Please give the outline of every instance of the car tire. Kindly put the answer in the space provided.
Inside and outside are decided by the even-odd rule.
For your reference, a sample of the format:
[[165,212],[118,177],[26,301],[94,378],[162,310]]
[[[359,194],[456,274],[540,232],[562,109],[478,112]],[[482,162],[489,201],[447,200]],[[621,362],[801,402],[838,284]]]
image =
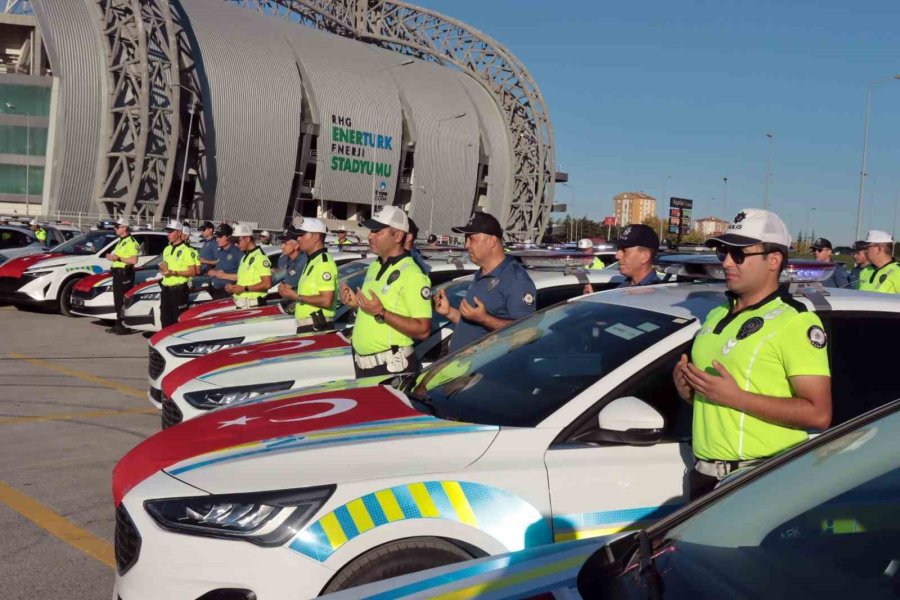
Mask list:
[[337,573],[322,592],[323,595],[369,583],[428,569],[473,559],[473,555],[462,548],[448,541],[439,538],[425,537],[415,537],[388,543],[368,551],[352,561]]
[[59,311],[62,315],[74,318],[80,318],[79,315],[76,315],[71,312],[71,295],[74,287],[80,279],[76,277],[68,280],[63,283],[58,294],[58,305]]

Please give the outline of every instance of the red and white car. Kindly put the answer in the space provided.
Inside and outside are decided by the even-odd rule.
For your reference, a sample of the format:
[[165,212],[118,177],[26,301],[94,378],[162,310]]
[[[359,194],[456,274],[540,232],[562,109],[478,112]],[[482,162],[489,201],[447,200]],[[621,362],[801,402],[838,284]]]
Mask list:
[[[101,273],[111,268],[112,262],[104,258],[118,242],[118,238],[113,230],[98,230],[86,233],[57,246],[50,252],[11,259],[0,265],[0,300],[19,306],[35,306],[53,309],[67,315],[71,314],[71,294],[79,280],[89,275]],[[166,234],[161,232],[141,231],[132,234],[139,244],[141,253],[137,264],[142,265],[161,253],[168,243]]]

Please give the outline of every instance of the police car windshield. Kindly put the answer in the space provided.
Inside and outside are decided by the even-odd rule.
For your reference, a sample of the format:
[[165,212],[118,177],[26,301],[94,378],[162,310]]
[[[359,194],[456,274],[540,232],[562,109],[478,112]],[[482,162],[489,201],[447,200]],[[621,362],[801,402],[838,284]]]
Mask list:
[[428,398],[440,412],[466,422],[506,426],[533,427],[586,388],[637,354],[687,325],[687,320],[634,308],[593,302],[575,302],[551,307],[492,334],[435,364],[426,370],[410,393],[412,397]]
[[81,235],[61,244],[53,249],[54,252],[70,255],[88,255],[96,253],[117,237],[114,231],[93,231],[86,234]]

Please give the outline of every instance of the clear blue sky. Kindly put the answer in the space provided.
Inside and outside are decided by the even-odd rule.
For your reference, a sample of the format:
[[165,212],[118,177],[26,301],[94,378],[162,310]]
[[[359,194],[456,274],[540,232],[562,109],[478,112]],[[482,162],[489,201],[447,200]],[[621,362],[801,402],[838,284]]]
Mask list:
[[[647,0],[640,2],[501,0],[420,0],[418,4],[464,21],[501,42],[525,63],[544,95],[554,127],[559,170],[569,172],[572,190],[558,185],[556,201],[569,203],[571,213],[597,218],[612,214],[612,197],[619,192],[642,190],[656,197],[677,196],[695,199],[695,214],[723,216],[724,177],[728,178],[726,217],[730,220],[740,207],[763,206],[769,131],[774,134],[770,205],[796,233],[808,225],[837,244],[851,243],[854,235],[868,81],[900,75],[900,3],[895,0]],[[900,80],[874,85],[863,226],[891,230],[895,201],[900,189]]]

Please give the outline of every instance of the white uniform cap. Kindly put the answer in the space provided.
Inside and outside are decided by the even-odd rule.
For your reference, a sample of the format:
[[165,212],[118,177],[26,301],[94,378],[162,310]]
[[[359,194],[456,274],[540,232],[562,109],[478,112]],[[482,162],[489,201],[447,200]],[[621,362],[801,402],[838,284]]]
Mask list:
[[298,228],[301,232],[318,233],[327,234],[327,228],[324,222],[316,218],[304,218]]
[[270,237],[270,232],[268,232],[267,230],[263,230],[260,235],[266,237]]
[[589,239],[584,238],[586,239],[580,239],[577,243],[577,248],[580,249],[584,249],[593,248],[593,242]]
[[867,234],[865,241],[868,244],[893,243],[893,239],[891,235],[885,231],[879,230],[870,230]]
[[168,231],[183,231],[183,225],[177,220],[171,220],[164,229]]
[[121,218],[116,221],[116,225],[121,226],[130,227],[130,223],[128,219],[126,218]]
[[761,209],[747,208],[739,212],[723,234],[710,238],[706,242],[707,247],[722,244],[741,247],[749,246],[760,243],[770,243],[790,248],[792,237],[787,227],[779,216],[773,212]]
[[30,219],[29,225],[38,225],[38,221],[36,219],[32,219],[31,221]]
[[406,233],[409,233],[409,222],[406,213],[400,208],[393,206],[384,206],[373,218],[367,219],[362,222],[363,226],[373,231],[379,231],[388,227],[392,227]]
[[252,228],[248,225],[244,224],[238,224],[234,226],[233,233],[233,237],[240,237],[253,236],[253,232]]
[[182,229],[182,233],[186,235],[190,235],[191,233],[191,228],[187,225],[183,225]]

